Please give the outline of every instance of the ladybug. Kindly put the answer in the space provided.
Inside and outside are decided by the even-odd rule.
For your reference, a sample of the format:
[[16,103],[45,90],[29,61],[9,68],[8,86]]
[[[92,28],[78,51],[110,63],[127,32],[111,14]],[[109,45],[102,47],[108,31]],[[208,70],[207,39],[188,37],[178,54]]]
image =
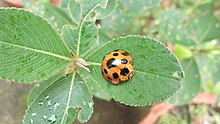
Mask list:
[[104,79],[113,84],[118,84],[123,81],[126,81],[132,78],[134,74],[133,69],[132,62],[132,58],[130,54],[124,50],[115,50],[111,52],[104,57],[103,56],[102,65],[102,69],[101,69]]

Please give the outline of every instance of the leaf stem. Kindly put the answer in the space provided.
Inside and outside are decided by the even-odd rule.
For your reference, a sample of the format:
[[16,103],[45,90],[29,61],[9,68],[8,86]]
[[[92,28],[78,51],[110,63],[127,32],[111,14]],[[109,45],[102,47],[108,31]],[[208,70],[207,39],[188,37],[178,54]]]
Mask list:
[[77,49],[76,54],[76,58],[79,58],[80,50],[80,46],[81,38],[82,28],[84,23],[86,19],[89,15],[90,12],[94,10],[98,5],[99,7],[99,4],[96,4],[86,15],[80,22],[79,25],[80,26],[79,29],[79,33],[77,43]]
[[67,102],[66,107],[64,113],[62,117],[61,124],[62,124],[66,123],[64,122],[65,118],[65,115],[68,115],[68,111],[71,97],[73,88],[74,80],[75,80],[76,72],[74,72],[72,76],[72,78],[69,91]]
[[86,62],[90,65],[94,65],[101,66],[101,63],[93,62]]

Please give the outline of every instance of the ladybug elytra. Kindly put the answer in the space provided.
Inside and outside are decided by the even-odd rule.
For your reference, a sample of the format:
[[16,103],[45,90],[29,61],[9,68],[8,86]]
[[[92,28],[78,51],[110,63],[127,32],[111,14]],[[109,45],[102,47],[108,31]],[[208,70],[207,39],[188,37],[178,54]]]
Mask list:
[[101,69],[104,79],[114,84],[118,84],[123,81],[126,81],[132,78],[134,74],[133,69],[132,62],[132,58],[130,54],[124,50],[114,50],[105,56],[102,61],[102,69]]

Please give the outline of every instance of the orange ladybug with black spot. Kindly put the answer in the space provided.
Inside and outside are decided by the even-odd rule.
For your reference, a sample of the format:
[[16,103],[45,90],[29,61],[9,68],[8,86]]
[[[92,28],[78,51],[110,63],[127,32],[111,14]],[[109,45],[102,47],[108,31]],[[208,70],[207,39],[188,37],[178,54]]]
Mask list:
[[123,50],[115,50],[111,52],[104,57],[103,56],[102,65],[102,69],[101,69],[104,79],[113,84],[118,84],[123,81],[126,81],[132,78],[134,75],[132,63],[132,58],[130,54],[127,51]]

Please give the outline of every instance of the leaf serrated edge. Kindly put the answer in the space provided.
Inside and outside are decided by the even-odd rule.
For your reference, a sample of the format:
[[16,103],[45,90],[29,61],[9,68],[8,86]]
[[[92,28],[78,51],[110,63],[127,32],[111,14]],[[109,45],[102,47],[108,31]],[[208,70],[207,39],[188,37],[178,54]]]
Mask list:
[[66,49],[67,54],[68,52],[69,57],[71,57],[71,55],[68,50],[60,35],[56,30],[54,26],[53,28],[53,25],[46,19],[41,15],[37,13],[35,13],[31,11],[25,9],[12,7],[0,7],[0,11],[3,10],[17,10],[26,12],[33,15],[34,16],[41,19],[45,22],[47,23],[45,24],[48,24],[55,33],[60,39],[64,45]]
[[140,105],[134,104],[128,104],[122,101],[117,100],[115,97],[116,96],[110,95],[115,101],[116,101],[125,105],[132,106],[143,106],[155,104],[163,101],[167,99],[175,94],[179,91],[182,86],[182,80],[185,76],[183,69],[179,61],[175,55],[165,46],[166,45],[152,38],[144,36],[134,35],[126,35],[128,36],[123,37],[125,36],[121,36],[117,38],[115,38],[111,40],[104,44],[94,51],[89,55],[86,57],[85,58],[85,59],[89,57],[94,53],[111,42],[113,42],[113,41],[127,38],[132,37],[137,37],[146,39],[150,39],[149,40],[157,43],[164,47],[168,52],[169,50],[169,54],[173,57],[174,57],[179,66],[181,73],[181,78],[177,81],[180,81],[180,85],[175,92],[174,92],[166,97],[165,97],[162,99],[158,101],[144,104]]
[[29,109],[32,104],[34,104],[35,100],[36,102],[36,98],[38,98],[42,93],[43,92],[47,90],[48,88],[49,90],[49,86],[50,87],[55,83],[61,79],[62,77],[58,78],[57,79],[52,82],[54,83],[52,83],[45,88],[46,89],[41,90],[41,92],[37,95],[35,99],[34,98],[33,101],[26,107],[28,107],[25,111],[25,113],[23,117],[22,121],[24,124],[24,120],[26,116],[25,116]]
[[[113,14],[115,12],[118,5],[118,4],[117,0],[113,0],[115,1],[115,5],[113,9],[109,14],[104,16],[105,17],[99,18],[97,19],[101,19],[101,20],[106,18]],[[100,14],[101,13],[97,12],[97,10],[95,10],[93,11]],[[101,8],[104,9],[106,9],[107,5],[105,8]],[[110,0],[107,1],[109,2]],[[107,4],[108,6],[108,3]]]
[[[52,24],[49,23],[49,21],[43,18],[42,15],[40,15],[36,13],[31,12],[27,10],[21,8],[7,7],[0,7],[0,11],[3,10],[16,10],[23,11],[29,13],[38,18],[40,18],[44,21],[53,29],[56,34],[60,39],[66,48],[66,50],[69,55],[69,57],[71,56],[70,52],[67,47],[65,43],[62,39],[59,33],[57,32],[56,31],[54,27],[53,28]],[[17,80],[4,77],[5,78],[1,77],[0,78],[0,79],[7,80],[7,81],[11,81],[19,83],[26,83],[24,84],[29,83],[34,83],[38,82],[43,81],[54,75],[64,69],[68,64],[67,65],[59,70],[55,71],[56,72],[49,74],[51,75],[48,75],[43,78],[39,80],[27,81]]]
[[130,106],[137,107],[141,107],[153,105],[159,103],[168,99],[178,92],[179,92],[182,87],[182,83],[180,82],[181,85],[178,87],[176,91],[171,94],[167,96],[162,99],[159,100],[155,102],[151,102],[144,104],[139,104],[141,105],[135,104],[128,104],[124,102],[118,101],[117,98],[116,100],[114,96],[112,96],[114,100],[125,105]]
[[172,57],[174,57],[180,68],[181,74],[181,78],[184,78],[185,76],[183,69],[179,61],[175,55],[175,54],[170,51],[165,45],[166,44],[164,44],[160,42],[155,39],[149,37],[137,35],[129,35],[125,36],[121,36],[113,39],[109,41],[102,45],[98,48],[92,52],[87,56],[84,58],[86,59],[96,52],[97,51],[108,44],[116,40],[124,39],[134,37],[145,39],[148,39],[154,42],[155,42],[160,45],[164,47],[169,53]]

